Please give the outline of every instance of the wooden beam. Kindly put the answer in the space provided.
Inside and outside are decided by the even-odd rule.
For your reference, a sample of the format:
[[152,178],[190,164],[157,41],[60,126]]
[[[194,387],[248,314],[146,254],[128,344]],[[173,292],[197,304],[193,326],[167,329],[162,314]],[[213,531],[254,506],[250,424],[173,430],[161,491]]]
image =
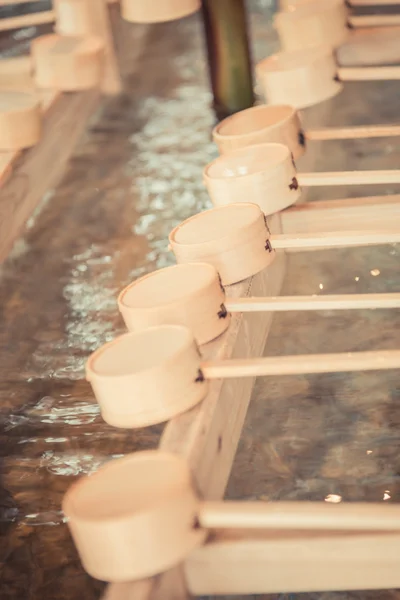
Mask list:
[[[195,408],[169,422],[165,429],[160,442],[160,449],[184,456],[189,462],[199,493],[208,500],[217,500],[223,497],[228,480],[250,400],[255,378],[237,380],[216,380],[211,382],[209,392],[205,400]],[[226,358],[262,356],[272,321],[273,314],[264,314],[261,320],[255,313],[237,313],[232,316],[231,325],[226,333],[219,338],[201,348],[204,358],[208,360]],[[227,288],[228,296],[234,298],[250,296],[278,296],[284,279],[286,258],[283,252],[276,259],[268,269],[250,279]],[[173,570],[162,575],[158,581],[149,586],[147,598],[169,600],[168,593],[172,600],[182,600],[188,597],[187,590],[179,578],[179,571]],[[133,583],[128,586],[111,585],[102,600],[129,600],[141,591],[143,583]],[[279,219],[273,217],[270,227],[273,232],[279,233]]]
[[327,532],[266,532],[260,533],[229,530],[217,534],[209,543],[195,550],[185,562],[185,575],[192,595],[259,594],[315,592],[350,590],[394,589],[400,587],[399,555],[400,551],[400,534],[384,532],[369,533]]
[[6,6],[20,4],[34,4],[37,3],[38,5],[41,0],[0,0],[0,7],[2,6]]
[[345,199],[314,202],[299,204],[280,213],[282,232],[286,234],[319,232],[320,233],[344,230],[368,231],[400,229],[400,195],[388,195],[386,196],[379,196]]
[[[99,91],[89,91],[60,96],[57,102],[52,106],[44,123],[44,131],[41,141],[34,147],[22,153],[14,169],[12,177],[8,179],[0,191],[0,263],[3,262],[17,237],[20,233],[29,217],[40,201],[44,194],[55,186],[62,174],[67,161],[72,153],[76,143],[86,126],[88,118],[92,115],[99,99]],[[56,155],[58,160],[53,160]]]
[[105,47],[105,61],[101,89],[104,93],[112,95],[120,93],[122,89],[122,83],[114,45],[114,40],[111,25],[109,11],[106,0],[86,0],[89,4],[90,15],[91,19],[92,33],[98,35],[104,41]]
[[313,531],[324,532],[330,531],[363,532],[392,532],[397,531],[400,535],[400,505],[396,503],[387,503],[383,506],[381,502],[343,502],[336,504],[319,501],[276,501],[272,502],[256,501],[208,501],[202,503],[198,512],[198,520],[201,528],[209,530],[241,530],[286,532],[291,531],[303,531],[309,534]]
[[[255,378],[239,380],[217,380],[211,382],[209,394],[201,404],[189,412],[170,421],[166,427],[161,440],[160,448],[165,451],[170,451],[186,457],[190,464],[199,491],[205,499],[218,499],[223,496],[249,403]],[[226,334],[204,346],[202,352],[205,360],[213,360],[239,357],[241,358],[262,356],[266,340],[272,320],[272,315],[263,315],[262,319],[251,313],[237,313],[232,316],[232,323]],[[232,289],[230,297],[257,296],[273,296],[279,294],[283,280],[285,259],[283,253],[272,263],[271,267],[247,282],[230,287],[228,293]]]
[[53,10],[48,11],[43,11],[35,13],[30,13],[14,17],[4,18],[0,19],[0,31],[12,30],[44,24],[51,23],[55,21],[55,14]]
[[[6,181],[12,174],[14,165],[23,152],[22,150],[15,150],[13,151],[0,151],[0,187],[4,185]],[[40,90],[38,94],[41,100],[42,109],[44,116],[45,116],[53,105],[61,96],[60,92],[53,90]],[[13,79],[16,89],[23,91],[35,92],[32,81],[30,85],[26,77],[23,75],[19,78],[18,74]],[[10,90],[13,86],[9,83],[5,88]],[[0,90],[2,89],[1,82],[2,76],[0,73]]]

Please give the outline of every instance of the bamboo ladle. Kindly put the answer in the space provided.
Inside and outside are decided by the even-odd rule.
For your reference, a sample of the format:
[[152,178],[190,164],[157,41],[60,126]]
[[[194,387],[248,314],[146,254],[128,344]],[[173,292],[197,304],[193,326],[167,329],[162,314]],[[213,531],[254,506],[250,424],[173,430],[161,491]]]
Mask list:
[[275,250],[292,248],[303,249],[350,247],[392,243],[400,242],[400,232],[398,228],[390,231],[344,231],[315,234],[287,234],[271,235],[267,226],[265,218],[258,204],[238,202],[201,212],[184,221],[171,232],[169,238],[171,248],[178,263],[204,262],[213,265],[219,274],[223,285],[230,285],[254,275],[270,265],[275,256]]
[[64,36],[56,34],[49,34],[34,39],[31,44],[31,53],[34,71],[35,83],[39,88],[52,89],[63,91],[76,91],[90,89],[100,86],[103,71],[104,53],[104,42],[97,36]]
[[124,334],[101,347],[90,356],[86,365],[86,376],[91,385],[103,418],[110,425],[121,428],[138,428],[164,422],[192,408],[204,399],[208,392],[210,380],[216,379],[361,371],[400,369],[400,350],[388,350],[347,353],[286,356],[256,358],[203,361],[196,341],[191,331],[184,326],[170,325],[161,325],[137,332]]
[[294,51],[315,45],[326,45],[336,49],[350,38],[350,29],[360,27],[396,26],[400,24],[400,15],[374,15],[352,16],[345,5],[337,0],[308,0],[307,2],[290,7],[275,14],[274,21],[274,26],[278,33],[282,50],[287,51]]
[[0,150],[18,150],[28,148],[33,146],[40,140],[42,129],[42,112],[39,97],[33,93],[14,91],[2,91],[0,94]]
[[267,216],[280,211],[294,204],[301,196],[301,186],[326,186],[400,183],[400,170],[366,171],[297,173],[290,149],[282,144],[265,143],[240,148],[217,158],[206,166],[203,173],[204,181],[214,206],[218,206],[249,201],[258,204]]
[[191,330],[198,344],[207,343],[222,334],[229,326],[231,313],[240,312],[264,312],[374,309],[400,308],[400,293],[378,294],[364,294],[320,295],[276,297],[227,298],[217,270],[210,263],[185,263],[157,270],[134,281],[121,292],[118,299],[118,306],[129,332],[141,331],[150,327],[161,325],[182,325]]
[[315,105],[336,95],[343,89],[343,81],[369,81],[400,80],[400,66],[339,68],[330,47],[320,46],[314,46],[293,52],[283,52],[270,56],[257,64],[256,69],[258,79],[268,103],[280,105],[284,104],[293,106],[299,109]]
[[224,119],[213,129],[213,139],[216,144],[221,155],[236,149],[263,143],[278,143],[288,146],[295,160],[305,153],[308,141],[318,140],[323,141],[345,139],[355,139],[383,137],[392,137],[400,135],[400,125],[375,125],[318,129],[303,131],[300,116],[296,108],[286,105],[262,105],[246,109]]
[[183,562],[193,549],[203,544],[211,530],[238,529],[284,531],[392,532],[400,530],[400,507],[395,504],[349,503],[334,504],[319,502],[248,502],[226,501],[208,502],[202,501],[195,489],[188,463],[179,456],[157,450],[151,450],[129,454],[122,458],[112,460],[92,475],[84,477],[70,487],[63,500],[63,511],[67,518],[70,530],[85,570],[96,579],[112,582],[128,582],[156,575]]
[[164,22],[179,19],[191,14],[200,9],[200,0],[158,0],[155,2],[140,0],[121,0],[121,13],[124,20],[135,23],[151,23]]

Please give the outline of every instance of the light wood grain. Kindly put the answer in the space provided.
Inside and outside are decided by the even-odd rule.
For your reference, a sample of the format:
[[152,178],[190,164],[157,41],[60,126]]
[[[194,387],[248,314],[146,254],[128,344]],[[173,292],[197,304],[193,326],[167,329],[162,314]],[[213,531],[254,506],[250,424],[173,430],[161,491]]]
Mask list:
[[400,32],[400,27],[391,27],[377,28],[356,29],[352,30],[348,40],[336,50],[336,55],[338,63],[341,67],[352,66],[363,66],[395,64],[400,62],[400,48],[398,43]]
[[282,234],[275,236],[271,236],[270,241],[273,249],[309,249],[365,246],[396,243],[400,242],[400,231],[384,231],[373,230],[369,231],[343,231],[315,233]]
[[146,600],[149,596],[152,590],[155,580],[149,579],[135,582],[135,588],[133,591],[133,586],[129,583],[119,583],[108,587],[103,597],[103,600],[120,600],[120,598],[124,598],[124,600]]
[[120,93],[122,89],[122,83],[117,60],[108,9],[107,0],[86,0],[89,4],[91,17],[92,33],[101,37],[105,45],[105,58],[104,71],[101,88],[104,93],[112,95]]
[[391,80],[395,81],[400,79],[400,66],[382,66],[378,67],[365,67],[361,68],[355,67],[350,67],[338,68],[337,75],[341,81],[382,81]]
[[297,178],[300,185],[307,186],[343,185],[387,184],[394,183],[400,183],[400,170],[394,169],[393,170],[371,171],[315,172],[317,173],[300,173]]
[[204,376],[208,379],[231,378],[235,379],[242,378],[262,376],[289,375],[362,371],[396,369],[400,368],[400,350],[381,350],[383,351],[354,352],[331,354],[324,354],[254,358],[248,359],[213,360],[203,362],[201,366]]
[[276,531],[280,530],[337,531],[400,531],[400,506],[395,504],[388,504],[384,506],[380,503],[345,503],[335,504],[319,502],[260,502],[227,501],[223,502],[207,502],[202,505],[198,516],[201,527],[208,529],[270,529]]
[[389,293],[387,294],[349,294],[318,296],[282,296],[267,298],[256,297],[235,299],[229,299],[225,302],[225,306],[229,312],[250,312],[271,311],[275,312],[294,311],[342,310],[377,309],[385,309],[400,308],[400,293]]
[[[0,0],[0,6],[14,5],[19,4],[32,4],[37,3],[41,0]],[[107,0],[108,4],[113,4],[119,2],[119,0]]]
[[381,125],[350,127],[346,127],[328,128],[312,130],[306,132],[306,136],[307,140],[314,141],[319,140],[323,141],[332,140],[359,139],[381,137],[396,137],[400,135],[400,125],[387,125],[389,126]]
[[[8,177],[12,174],[13,166],[23,151],[0,151],[0,186],[4,184]],[[47,113],[47,112],[60,96],[59,91],[47,90],[40,90],[39,95],[41,102],[43,113]]]
[[374,15],[354,15],[350,16],[348,20],[350,25],[353,27],[380,27],[400,25],[400,15],[391,15],[378,14]]
[[28,76],[31,74],[32,68],[32,61],[30,56],[19,56],[21,57],[16,57],[4,59],[0,60],[0,76],[7,75],[18,74],[22,74]]
[[390,5],[395,6],[399,6],[400,4],[399,0],[349,0],[349,4],[352,6],[388,6]]
[[185,564],[185,571],[190,590],[195,595],[249,594],[384,589],[394,589],[400,587],[400,572],[398,568],[400,549],[400,534],[387,532],[367,533],[319,532],[270,532],[257,535],[250,532],[237,532],[233,530],[219,533],[207,544],[197,549],[190,555]]
[[385,196],[375,196],[359,198],[343,199],[305,203],[294,206],[280,213],[283,234],[317,233],[338,231],[345,228],[353,229],[358,231],[385,230],[392,231],[400,227],[400,195],[389,195]]
[[23,15],[14,17],[4,18],[0,19],[0,31],[12,30],[21,28],[34,26],[42,24],[51,23],[55,21],[55,15],[54,11],[50,10],[51,11],[45,11],[34,13],[30,13]]

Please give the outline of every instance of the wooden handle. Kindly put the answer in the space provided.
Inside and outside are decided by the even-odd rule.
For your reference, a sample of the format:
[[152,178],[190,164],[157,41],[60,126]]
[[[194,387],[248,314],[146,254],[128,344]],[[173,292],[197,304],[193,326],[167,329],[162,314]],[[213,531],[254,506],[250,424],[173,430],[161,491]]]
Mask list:
[[[193,597],[224,596],[242,596],[271,594],[275,597],[281,597],[283,589],[289,598],[291,593],[297,594],[303,592],[316,599],[322,591],[351,590],[368,590],[397,589],[400,585],[400,575],[398,571],[398,558],[400,551],[400,534],[396,532],[304,532],[276,532],[270,531],[255,533],[229,529],[216,532],[209,541],[189,555],[185,562],[185,576],[188,587]],[[377,591],[376,597],[385,595]],[[370,597],[368,592],[360,597]]]
[[306,131],[306,140],[317,141],[352,139],[372,138],[379,137],[395,137],[400,135],[400,125],[374,125],[370,126],[349,127],[339,128],[328,128]]
[[375,15],[362,15],[350,16],[348,20],[351,27],[377,27],[394,26],[400,24],[400,15],[393,14],[385,15],[377,14]]
[[396,6],[400,6],[400,1],[398,0],[349,0],[349,4],[352,6],[390,6],[388,5]]
[[383,309],[400,308],[400,293],[389,293],[385,294],[349,294],[337,295],[315,296],[262,297],[238,298],[240,299],[230,298],[226,299],[225,306],[229,312],[254,312],[269,311],[273,312],[292,311],[342,310],[369,309]]
[[400,183],[400,170],[394,170],[370,171],[318,172],[314,173],[298,173],[297,179],[300,186],[309,186],[344,185],[388,184]]
[[0,0],[0,7],[3,6],[18,4],[26,4],[37,3],[40,1],[38,0]]
[[331,504],[320,502],[274,502],[270,503],[254,502],[228,502],[207,502],[202,505],[199,515],[199,520],[202,527],[208,529],[261,529],[286,530],[299,530],[374,531],[400,531],[400,506],[393,504],[383,506],[379,503],[351,503]]
[[343,247],[364,246],[395,243],[400,242],[400,231],[341,231],[337,232],[311,233],[287,234],[274,235],[270,237],[270,242],[273,249],[304,248],[326,248]]
[[400,27],[394,27],[354,29],[349,37],[341,46],[336,49],[336,59],[339,66],[344,67],[366,67],[384,65],[396,65],[400,63],[400,48],[398,43],[400,31]]
[[295,375],[304,374],[361,371],[396,369],[400,368],[400,350],[385,350],[381,351],[369,351],[365,352],[312,355],[269,357],[249,359],[235,359],[206,362],[202,363],[202,372],[207,379],[250,377],[280,375]]
[[3,31],[16,29],[54,22],[55,20],[55,12],[51,10],[49,11],[45,11],[34,13],[27,14],[15,17],[6,18],[0,19],[0,31]]
[[380,66],[378,67],[353,67],[355,68],[349,67],[339,68],[337,72],[338,78],[342,81],[371,81],[394,80],[400,80],[400,66]]

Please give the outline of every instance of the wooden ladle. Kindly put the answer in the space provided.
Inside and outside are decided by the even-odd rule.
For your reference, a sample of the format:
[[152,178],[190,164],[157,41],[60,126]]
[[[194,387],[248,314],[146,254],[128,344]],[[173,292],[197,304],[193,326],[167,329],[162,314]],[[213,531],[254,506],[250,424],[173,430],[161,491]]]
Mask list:
[[85,569],[92,576],[103,581],[116,582],[133,581],[158,574],[183,562],[195,548],[204,544],[212,530],[253,530],[278,533],[292,531],[327,532],[395,532],[400,530],[400,507],[395,504],[366,503],[272,502],[202,501],[195,488],[187,461],[176,455],[155,450],[129,454],[122,458],[111,460],[94,474],[84,477],[70,487],[63,500],[63,507],[72,536]]
[[295,160],[305,153],[308,141],[319,140],[357,139],[365,138],[392,137],[400,135],[400,125],[375,125],[348,127],[340,127],[308,130],[304,131],[299,113],[294,107],[286,105],[260,105],[241,111],[222,120],[213,130],[213,139],[217,146],[221,155],[236,149],[252,145],[264,143],[279,143],[288,146]]
[[381,350],[362,352],[348,352],[333,354],[303,355],[223,360],[203,361],[196,341],[191,331],[184,326],[161,325],[137,332],[124,334],[103,346],[91,355],[86,365],[86,374],[100,407],[103,419],[112,426],[122,428],[137,428],[164,422],[188,410],[198,404],[207,394],[210,380],[216,379],[361,371],[400,369],[400,350]]
[[121,12],[124,19],[130,22],[139,23],[149,23],[164,22],[179,19],[199,10],[200,6],[200,0],[158,0],[154,2],[139,0],[121,0]]
[[104,58],[104,42],[97,36],[65,36],[54,34],[37,37],[31,44],[31,51],[36,87],[64,91],[77,91],[100,87]]
[[258,204],[266,216],[280,211],[294,204],[300,198],[302,191],[300,186],[326,186],[400,183],[400,170],[364,171],[332,172],[298,173],[296,169],[290,149],[282,144],[274,144],[265,143],[240,148],[217,158],[206,166],[203,173],[204,181],[214,206],[220,206],[233,203],[250,201]]
[[308,0],[308,1],[277,12],[274,18],[274,26],[278,33],[282,50],[287,51],[294,51],[315,45],[326,45],[334,49],[346,42],[350,36],[350,32],[352,28],[390,26],[400,25],[400,15],[351,15],[344,3],[339,0]]
[[258,79],[268,103],[280,105],[284,104],[293,106],[299,109],[315,105],[336,95],[343,89],[343,81],[367,81],[400,80],[400,66],[364,67],[352,67],[339,68],[330,47],[324,46],[315,46],[293,52],[282,52],[271,56],[258,63],[256,70]]
[[312,233],[271,235],[268,228],[265,217],[259,205],[251,203],[237,202],[198,213],[189,218],[173,229],[169,236],[170,246],[178,263],[205,262],[214,266],[220,276],[223,285],[230,285],[254,275],[270,265],[274,259],[276,250],[292,248],[304,249],[351,247],[400,242],[400,229],[388,231],[350,231],[328,232],[318,234]]
[[183,325],[191,330],[198,344],[203,344],[215,339],[229,327],[231,313],[242,312],[270,312],[336,310],[379,309],[400,308],[400,293],[378,294],[359,294],[323,295],[237,298],[227,297],[218,272],[213,265],[206,263],[184,263],[157,270],[134,281],[121,292],[118,299],[119,310],[129,331],[135,332],[159,325]]

